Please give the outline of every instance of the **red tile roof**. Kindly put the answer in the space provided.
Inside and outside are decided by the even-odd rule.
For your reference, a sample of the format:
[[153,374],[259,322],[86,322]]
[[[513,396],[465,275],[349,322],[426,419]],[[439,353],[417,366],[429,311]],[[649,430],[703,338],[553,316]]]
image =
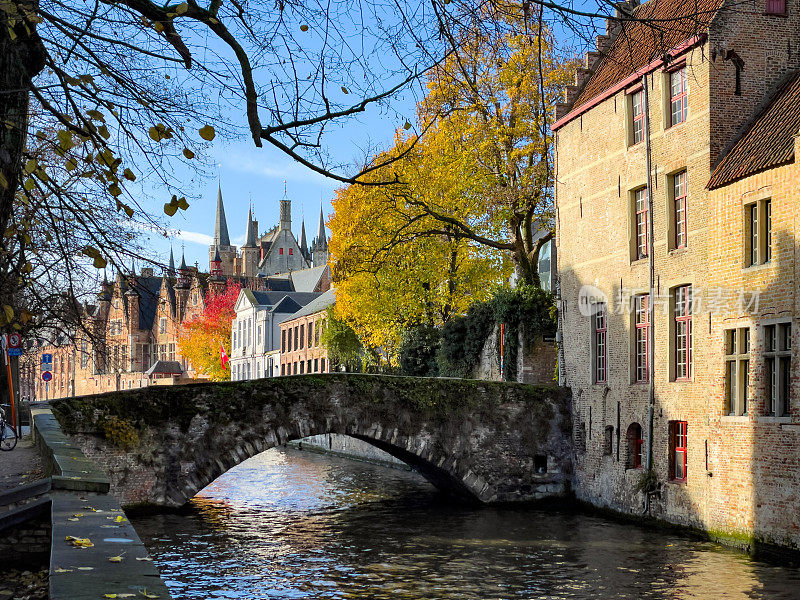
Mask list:
[[708,189],[714,189],[765,170],[795,161],[795,138],[800,132],[800,71],[796,71],[785,79],[738,139],[734,143],[720,161],[712,174],[708,185]]
[[712,19],[724,0],[650,0],[635,9],[635,21],[620,21],[621,30],[606,54],[602,58],[572,106],[571,112],[590,102],[627,77],[646,67],[654,61],[692,37],[705,33]]

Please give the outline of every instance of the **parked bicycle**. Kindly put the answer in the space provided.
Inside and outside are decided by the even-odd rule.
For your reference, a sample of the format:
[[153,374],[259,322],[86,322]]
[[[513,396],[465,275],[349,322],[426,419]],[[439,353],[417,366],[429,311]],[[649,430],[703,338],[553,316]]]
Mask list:
[[3,410],[0,410],[0,451],[8,451],[13,450],[17,443],[17,434],[13,426],[5,420],[5,408],[11,405],[1,405]]

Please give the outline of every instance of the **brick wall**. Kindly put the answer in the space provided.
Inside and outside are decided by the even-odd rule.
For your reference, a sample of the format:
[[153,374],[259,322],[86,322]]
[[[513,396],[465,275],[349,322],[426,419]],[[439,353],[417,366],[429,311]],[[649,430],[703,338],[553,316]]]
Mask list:
[[[770,88],[796,61],[800,29],[795,21],[800,6],[790,1],[788,19],[735,11],[716,18],[707,42],[691,51],[686,59],[689,88],[688,121],[667,129],[667,76],[659,70],[648,76],[652,138],[652,180],[655,276],[655,356],[653,436],[653,466],[660,483],[660,493],[652,498],[651,514],[667,520],[734,535],[742,534],[780,543],[800,544],[794,512],[789,507],[799,492],[795,420],[779,425],[754,416],[722,418],[725,384],[724,329],[732,324],[796,314],[795,299],[794,232],[798,172],[764,174],[721,193],[709,193],[705,187],[716,159],[767,96]],[[630,100],[623,90],[557,131],[557,236],[562,299],[561,311],[567,384],[573,389],[576,448],[586,448],[576,453],[575,490],[579,498],[624,512],[641,513],[645,497],[635,489],[643,470],[629,468],[626,435],[631,424],[640,424],[646,450],[648,442],[648,385],[633,383],[634,321],[627,302],[621,301],[620,290],[642,294],[648,289],[648,261],[632,257],[635,237],[631,191],[646,184],[644,144],[630,145]],[[778,194],[781,184],[786,199],[775,205],[775,265],[746,273],[742,272],[742,199],[753,193]],[[691,285],[699,304],[693,313],[693,374],[689,381],[675,381],[675,344],[671,294],[677,285]],[[599,384],[593,381],[592,319],[578,311],[578,296],[583,285],[595,286],[608,299],[608,380]],[[734,290],[742,285],[755,286],[775,301],[758,313],[721,316],[715,302],[718,289]],[[688,181],[688,247],[675,250],[671,174],[686,168]],[[670,481],[670,420],[688,422],[687,481]],[[734,49],[746,63],[741,97],[734,95],[735,74],[722,51]],[[764,402],[763,367],[751,359],[753,392]],[[760,333],[753,331],[754,352],[758,352]],[[605,437],[610,428],[610,453]],[[773,58],[783,52],[785,60]]]

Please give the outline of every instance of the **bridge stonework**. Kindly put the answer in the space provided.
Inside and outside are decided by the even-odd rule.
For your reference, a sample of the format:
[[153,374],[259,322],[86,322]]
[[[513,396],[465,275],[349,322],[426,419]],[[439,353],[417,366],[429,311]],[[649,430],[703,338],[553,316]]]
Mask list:
[[436,487],[460,497],[486,503],[536,500],[569,493],[572,451],[569,390],[553,387],[453,379],[433,379],[349,374],[298,376],[250,381],[152,387],[123,392],[57,400],[50,404],[64,432],[109,475],[112,491],[123,506],[150,505],[178,508],[228,469],[263,451],[313,434],[342,433],[369,442],[414,467]]

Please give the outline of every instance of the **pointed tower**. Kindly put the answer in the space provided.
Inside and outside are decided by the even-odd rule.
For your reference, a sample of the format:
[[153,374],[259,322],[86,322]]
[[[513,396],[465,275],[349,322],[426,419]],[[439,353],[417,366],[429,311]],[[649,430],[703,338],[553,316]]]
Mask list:
[[307,240],[304,219],[303,219],[301,227],[301,235],[300,246],[301,252],[304,258],[309,262],[311,262],[311,255],[307,244]]
[[327,237],[322,206],[320,206],[320,215],[317,235],[312,244],[312,261],[314,267],[326,265],[329,257]]
[[173,251],[172,247],[170,247],[170,252],[168,266],[167,270],[165,275],[169,277],[175,277],[175,265]]
[[238,270],[241,275],[248,277],[252,277],[256,276],[258,267],[259,251],[256,241],[258,222],[254,220],[252,214],[252,207],[248,212],[246,231],[246,240],[241,249],[241,254],[240,267]]
[[175,295],[175,314],[178,322],[182,322],[188,303],[188,298],[191,286],[191,270],[187,265],[185,259],[185,253],[182,251],[182,259],[178,271],[178,277],[177,282],[174,287]]
[[230,241],[225,214],[223,201],[220,184],[218,186],[218,191],[216,211],[214,242],[216,246],[230,246]]
[[291,215],[291,201],[288,197],[286,186],[286,182],[284,179],[284,195],[280,202],[280,218],[279,229],[284,230],[291,231],[292,222]]
[[221,186],[218,185],[214,237],[214,242],[209,248],[209,263],[211,263],[218,248],[222,261],[222,271],[225,276],[230,276],[234,274],[234,259],[237,253],[237,248],[231,245],[225,213],[223,199],[221,191]]

